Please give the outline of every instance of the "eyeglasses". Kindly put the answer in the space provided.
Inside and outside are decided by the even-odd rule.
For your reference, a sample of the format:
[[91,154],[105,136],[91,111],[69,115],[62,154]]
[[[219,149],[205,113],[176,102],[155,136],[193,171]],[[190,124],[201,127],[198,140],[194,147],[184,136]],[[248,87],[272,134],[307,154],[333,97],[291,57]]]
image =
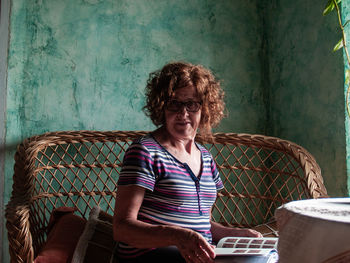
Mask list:
[[181,111],[184,106],[188,112],[196,112],[200,109],[202,102],[193,101],[189,101],[183,102],[175,100],[170,100],[166,105],[166,109],[173,112],[177,112]]

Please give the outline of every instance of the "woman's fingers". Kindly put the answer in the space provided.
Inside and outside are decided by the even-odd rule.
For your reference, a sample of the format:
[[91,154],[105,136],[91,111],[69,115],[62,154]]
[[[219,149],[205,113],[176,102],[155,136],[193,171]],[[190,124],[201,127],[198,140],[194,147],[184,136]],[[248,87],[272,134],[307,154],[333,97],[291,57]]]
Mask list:
[[210,255],[206,252],[200,249],[201,250],[192,250],[188,249],[186,252],[182,251],[182,252],[180,251],[185,259],[187,263],[205,263],[214,262],[213,258],[209,256]]
[[215,254],[214,248],[209,244],[206,242],[209,246],[209,247],[202,248],[198,254],[198,255],[200,262],[214,262]]
[[263,237],[263,235],[259,232],[255,230],[249,229],[245,229],[246,231],[246,236],[249,237]]
[[259,232],[255,230],[251,229],[244,229],[236,228],[232,228],[231,232],[227,234],[229,235],[228,236],[245,237],[263,237],[263,235]]
[[209,263],[214,262],[214,259],[213,259],[207,255],[209,254],[204,254],[200,252],[196,253],[190,253],[186,256],[183,258],[185,258],[187,263]]
[[179,251],[186,260],[186,262],[191,263],[205,263],[214,262],[215,254],[214,248],[209,244],[203,236],[196,232],[191,230],[187,230],[183,240],[178,246]]

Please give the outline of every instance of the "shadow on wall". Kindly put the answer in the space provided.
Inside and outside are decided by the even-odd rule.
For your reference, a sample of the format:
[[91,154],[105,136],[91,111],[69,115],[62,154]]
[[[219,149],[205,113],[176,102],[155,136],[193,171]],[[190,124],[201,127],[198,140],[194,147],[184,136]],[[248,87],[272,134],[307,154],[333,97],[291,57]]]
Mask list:
[[0,148],[0,159],[5,157],[4,156],[8,153],[14,153],[16,151],[19,144],[23,142],[21,141],[17,141],[19,142],[9,144],[1,145]]

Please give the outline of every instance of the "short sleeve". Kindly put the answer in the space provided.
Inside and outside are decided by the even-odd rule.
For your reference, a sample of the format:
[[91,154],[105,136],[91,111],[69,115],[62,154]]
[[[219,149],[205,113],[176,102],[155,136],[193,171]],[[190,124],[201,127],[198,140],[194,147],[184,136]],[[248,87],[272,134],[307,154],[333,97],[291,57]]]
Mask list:
[[153,191],[155,183],[155,176],[153,166],[153,159],[149,151],[145,146],[138,142],[134,142],[128,149],[125,154],[121,171],[120,176],[118,181],[118,185],[137,185],[147,189]]
[[216,186],[217,191],[218,190],[222,190],[224,187],[224,186],[220,177],[220,175],[215,162],[212,157],[211,162],[211,170],[213,175],[213,179]]

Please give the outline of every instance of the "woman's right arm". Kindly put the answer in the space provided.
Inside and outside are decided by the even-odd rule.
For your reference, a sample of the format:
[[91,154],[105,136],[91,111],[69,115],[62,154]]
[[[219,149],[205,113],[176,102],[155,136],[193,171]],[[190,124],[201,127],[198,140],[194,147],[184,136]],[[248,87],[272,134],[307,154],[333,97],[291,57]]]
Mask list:
[[131,246],[139,248],[151,248],[164,247],[173,245],[177,246],[183,257],[189,262],[211,262],[215,255],[213,248],[211,246],[201,235],[194,231],[176,226],[172,225],[154,225],[143,222],[137,219],[137,216],[143,200],[145,192],[145,189],[139,186],[133,185],[124,186],[120,185],[118,188],[116,198],[113,222],[113,235],[115,240],[123,242]]

